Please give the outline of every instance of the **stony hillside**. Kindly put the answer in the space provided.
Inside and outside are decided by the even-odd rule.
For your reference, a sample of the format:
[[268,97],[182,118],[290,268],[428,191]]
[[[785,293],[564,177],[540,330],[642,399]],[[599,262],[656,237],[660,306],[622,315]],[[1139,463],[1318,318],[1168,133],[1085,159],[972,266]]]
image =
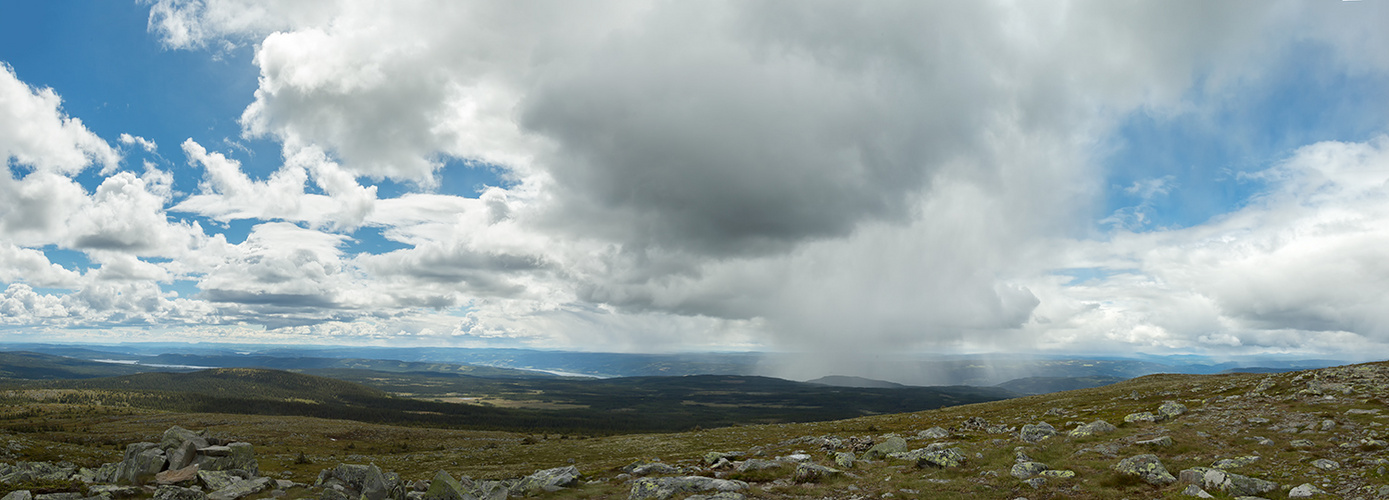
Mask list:
[[[72,500],[89,496],[183,498],[457,499],[532,496],[543,498],[1103,498],[1389,498],[1389,454],[1384,436],[1389,418],[1389,363],[1375,363],[1280,374],[1154,375],[1103,387],[928,411],[816,423],[737,427],[673,434],[610,436],[543,435],[392,427],[331,420],[214,414],[171,414],[119,408],[43,403],[44,394],[32,394],[35,403],[0,410],[0,488],[16,491],[11,499]],[[210,464],[234,450],[252,451],[256,466],[211,475],[165,468],[176,451]],[[165,439],[173,425],[199,430],[210,451]],[[129,471],[143,462],[146,474],[104,485],[114,471]],[[183,478],[161,487],[156,473]]]

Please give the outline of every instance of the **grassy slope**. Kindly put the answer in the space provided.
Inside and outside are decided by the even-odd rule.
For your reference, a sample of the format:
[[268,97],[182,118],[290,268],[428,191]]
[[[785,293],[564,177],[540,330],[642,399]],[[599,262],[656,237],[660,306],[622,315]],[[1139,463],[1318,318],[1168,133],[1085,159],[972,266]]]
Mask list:
[[[612,479],[617,467],[638,459],[660,458],[675,465],[692,466],[705,451],[762,450],[768,457],[806,450],[824,464],[827,457],[808,437],[904,434],[915,449],[931,442],[909,437],[931,426],[958,427],[970,416],[1009,426],[1046,421],[1063,430],[1099,418],[1120,426],[1114,434],[1076,439],[1057,437],[1034,444],[1021,443],[1015,435],[959,430],[947,439],[971,458],[962,469],[918,469],[905,462],[881,461],[856,466],[854,476],[806,486],[760,482],[750,493],[755,498],[875,498],[889,492],[898,498],[1180,498],[1181,485],[1158,487],[1123,479],[1109,469],[1120,458],[1143,453],[1156,453],[1171,473],[1226,457],[1258,454],[1262,459],[1232,472],[1273,480],[1287,487],[1323,481],[1343,496],[1375,497],[1374,490],[1389,483],[1376,469],[1386,451],[1360,447],[1360,440],[1386,432],[1389,415],[1347,413],[1351,409],[1385,410],[1389,395],[1389,363],[1377,363],[1296,373],[1208,375],[1153,375],[1102,387],[927,411],[815,423],[733,427],[685,433],[591,437],[407,428],[308,418],[166,413],[132,409],[44,403],[40,394],[6,396],[31,398],[30,403],[0,406],[0,442],[11,460],[69,459],[85,465],[118,459],[122,443],[153,439],[171,424],[256,443],[262,471],[310,483],[319,470],[340,462],[373,463],[411,479],[425,479],[440,469],[477,478],[517,477],[538,469],[572,464],[599,482],[546,498],[626,498],[628,487]],[[1053,479],[1036,491],[1007,474],[1017,446],[1033,458],[1079,474],[1075,479]],[[1165,399],[1183,402],[1193,411],[1169,422],[1123,424],[1124,414],[1155,410]],[[1150,449],[1135,441],[1161,435],[1173,437],[1176,446]],[[41,421],[57,429],[17,433],[4,429]],[[1343,465],[1333,472],[1316,469],[1309,462],[1324,457]],[[1087,450],[1101,445],[1114,446],[1114,457]],[[313,463],[297,465],[292,459],[302,450]],[[1311,448],[1292,448],[1292,439],[1309,439]],[[1317,430],[1326,418],[1337,423],[1332,431]],[[764,478],[789,477],[790,469],[771,472]],[[1259,445],[1253,436],[1270,437],[1274,445]],[[316,492],[294,489],[290,497],[311,496]],[[1281,490],[1264,496],[1283,499]],[[1267,390],[1255,391],[1264,380]]]
[[[604,433],[669,431],[743,424],[824,420],[880,413],[908,411],[1004,398],[1014,395],[1000,389],[968,387],[886,389],[835,388],[762,377],[715,376],[647,377],[602,380],[548,379],[496,379],[437,373],[396,373],[344,369],[317,371],[337,378],[269,370],[239,368],[180,373],[150,373],[99,379],[52,381],[12,386],[64,391],[54,400],[67,403],[118,402],[133,407],[182,412],[214,412],[331,417],[367,422],[450,428],[517,429]],[[393,392],[442,395],[461,393],[550,405],[564,410],[494,407],[396,397],[364,383]]]

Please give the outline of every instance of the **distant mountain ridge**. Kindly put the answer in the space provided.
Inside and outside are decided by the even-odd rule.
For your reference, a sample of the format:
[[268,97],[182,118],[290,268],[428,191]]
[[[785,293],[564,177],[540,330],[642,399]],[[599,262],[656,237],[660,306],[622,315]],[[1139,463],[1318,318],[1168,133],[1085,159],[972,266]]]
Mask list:
[[831,375],[807,381],[805,383],[839,387],[864,388],[904,388],[909,386],[893,382],[853,376]]

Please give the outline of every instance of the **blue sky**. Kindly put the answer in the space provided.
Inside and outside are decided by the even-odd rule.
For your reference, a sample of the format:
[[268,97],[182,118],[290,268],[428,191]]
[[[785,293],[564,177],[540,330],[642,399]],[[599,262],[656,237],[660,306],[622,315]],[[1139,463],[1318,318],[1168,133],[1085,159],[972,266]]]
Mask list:
[[616,351],[781,350],[844,353],[845,364],[885,349],[933,352],[1052,351],[1360,356],[1389,342],[1384,303],[1389,264],[1375,249],[1384,239],[1389,62],[1378,3],[1133,4],[1113,10],[1090,4],[846,5],[654,5],[424,2],[394,7],[356,1],[285,3],[205,2],[0,2],[0,116],[9,176],[0,193],[0,339],[49,341],[186,339],[302,343],[534,346]]

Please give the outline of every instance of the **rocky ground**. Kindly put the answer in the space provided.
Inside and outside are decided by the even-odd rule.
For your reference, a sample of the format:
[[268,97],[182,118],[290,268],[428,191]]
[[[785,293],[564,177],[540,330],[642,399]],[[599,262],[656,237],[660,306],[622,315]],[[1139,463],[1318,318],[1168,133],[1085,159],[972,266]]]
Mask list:
[[[440,460],[465,455],[447,449],[394,456],[354,455],[359,462],[318,465],[318,476],[296,482],[292,465],[277,463],[276,470],[263,470],[256,457],[257,443],[218,439],[211,434],[174,427],[125,447],[119,461],[83,466],[68,462],[13,460],[0,465],[0,491],[10,490],[3,500],[66,500],[131,497],[168,499],[317,498],[326,500],[493,499],[512,497],[669,499],[814,498],[1389,498],[1389,464],[1384,437],[1388,416],[1389,364],[1374,363],[1276,375],[1150,376],[1112,386],[923,412],[811,424],[752,426],[669,435],[621,436],[564,442],[572,458],[552,456],[532,473],[510,477],[466,478],[469,464],[434,467]],[[322,455],[299,455],[302,466],[324,463]],[[561,446],[525,437],[516,446]]]

